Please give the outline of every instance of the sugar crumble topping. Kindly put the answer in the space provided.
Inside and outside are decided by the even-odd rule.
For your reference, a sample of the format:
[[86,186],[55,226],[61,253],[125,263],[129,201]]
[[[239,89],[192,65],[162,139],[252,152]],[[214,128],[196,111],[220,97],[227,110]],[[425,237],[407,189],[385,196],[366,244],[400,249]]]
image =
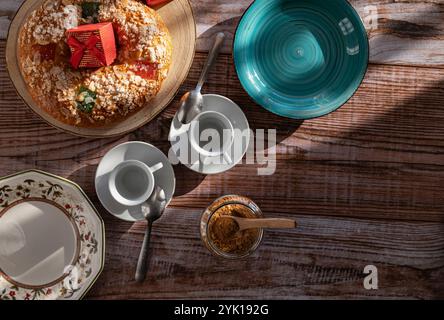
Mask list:
[[80,9],[78,6],[70,4],[65,6],[60,1],[46,1],[39,15],[37,10],[32,14],[31,18],[28,22],[28,27],[33,30],[32,35],[36,42],[41,45],[46,45],[50,43],[54,43],[62,40],[67,29],[73,28],[78,26],[80,17]]
[[[65,37],[66,30],[91,22],[89,18],[82,17],[82,3],[86,0],[48,0],[30,15],[22,29],[19,41],[21,49],[21,67],[23,75],[35,98],[43,108],[53,114],[58,114],[59,119],[79,125],[106,123],[117,117],[123,117],[142,106],[157,94],[162,82],[166,78],[171,61],[171,39],[167,30],[157,13],[143,4],[134,0],[93,0],[100,5],[97,17],[99,22],[112,22],[115,28],[117,41],[119,47],[117,60],[113,65],[96,69],[72,69],[69,63],[69,51]],[[79,108],[79,103],[94,103],[94,108],[88,113]],[[154,65],[158,71],[152,79],[141,76],[152,71]],[[54,50],[55,60],[47,59],[49,49]],[[81,88],[88,91],[79,92]]]

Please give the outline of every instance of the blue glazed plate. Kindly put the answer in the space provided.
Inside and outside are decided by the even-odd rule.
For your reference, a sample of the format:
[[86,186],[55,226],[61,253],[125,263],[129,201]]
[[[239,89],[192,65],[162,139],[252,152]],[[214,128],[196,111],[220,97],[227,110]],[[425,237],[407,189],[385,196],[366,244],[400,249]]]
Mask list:
[[346,0],[255,0],[244,14],[236,31],[234,43],[234,60],[237,73],[243,87],[254,100],[268,110],[279,115],[296,119],[309,119],[325,115],[337,109],[349,100],[361,84],[367,69],[369,52],[368,38],[364,27],[358,14]]

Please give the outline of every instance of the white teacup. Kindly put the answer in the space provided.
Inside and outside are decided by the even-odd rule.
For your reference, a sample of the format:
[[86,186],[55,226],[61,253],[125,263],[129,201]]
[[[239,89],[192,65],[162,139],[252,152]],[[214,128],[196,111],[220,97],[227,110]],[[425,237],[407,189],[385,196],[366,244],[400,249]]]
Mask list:
[[126,206],[135,206],[141,204],[147,200],[153,192],[155,184],[155,179],[153,173],[162,168],[163,166],[162,162],[160,162],[151,167],[140,161],[136,160],[128,160],[122,162],[115,167],[110,174],[108,184],[111,195],[116,201]]
[[[225,160],[230,164],[232,161],[228,153],[234,141],[234,129],[230,120],[222,113],[214,111],[206,111],[197,115],[192,121],[190,125],[189,138],[192,149],[196,152],[207,157],[215,157],[223,155]],[[213,141],[214,135],[219,138],[219,141]]]

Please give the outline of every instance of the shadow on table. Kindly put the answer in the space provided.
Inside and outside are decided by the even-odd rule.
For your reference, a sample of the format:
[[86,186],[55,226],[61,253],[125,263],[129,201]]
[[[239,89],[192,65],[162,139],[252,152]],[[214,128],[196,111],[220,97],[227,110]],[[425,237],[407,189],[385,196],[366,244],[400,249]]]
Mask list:
[[224,48],[228,48],[222,51],[231,53],[232,49],[233,41],[236,29],[239,22],[242,16],[236,16],[238,17],[233,17],[220,22],[214,25],[208,29],[198,37],[198,41],[205,41],[202,39],[207,39],[209,45],[208,49],[210,49],[213,43],[213,40],[217,33],[224,32],[226,37],[224,41]]
[[[406,139],[406,141],[412,140],[412,133],[417,134],[417,139],[427,139],[426,134],[433,135],[435,132],[441,134],[444,127],[444,79],[438,79],[423,89],[423,90],[408,98],[400,106],[395,106],[388,112],[364,124],[358,128],[349,132],[346,136],[347,140],[353,137],[359,136],[360,132],[366,132],[378,129],[378,135],[386,136],[388,143],[392,139]],[[423,145],[426,146],[444,149],[444,143],[438,136],[437,141],[422,141]],[[370,95],[374,100],[378,100],[378,95]],[[398,93],[401,95],[410,95],[407,93]],[[372,101],[367,101],[370,106]]]
[[[71,172],[67,178],[68,179],[78,184],[92,200],[98,200],[96,195],[95,188],[94,179],[97,165],[91,165],[87,164]],[[97,201],[92,201],[95,203]]]
[[[253,101],[244,90],[239,80],[235,69],[234,60],[230,60],[226,62],[230,67],[227,74],[229,81],[229,86],[222,92],[217,92],[217,86],[215,92],[210,92],[225,95],[239,105],[245,113],[251,128],[256,134],[256,130],[261,129],[265,130],[265,145],[268,145],[267,131],[272,129],[276,130],[276,142],[277,144],[293,134],[299,128],[303,121],[281,117],[268,111]],[[221,31],[225,32],[227,37],[225,41],[230,42],[229,48],[231,52],[235,29],[238,24],[241,16],[225,20],[205,31],[200,37],[213,39],[216,34]],[[220,63],[216,65],[215,69],[219,69],[219,73],[224,72]],[[248,46],[253,46],[255,43],[248,43]],[[267,146],[272,148],[272,145]]]
[[248,101],[249,101],[248,105],[241,106],[249,122],[250,127],[257,136],[258,130],[264,130],[265,146],[269,148],[274,146],[269,143],[268,131],[272,130],[276,130],[276,144],[278,144],[287,138],[293,135],[298,128],[302,125],[304,121],[282,117],[268,111],[249,98]]
[[91,201],[99,212],[105,223],[107,230],[111,222],[114,226],[117,222],[118,230],[124,230],[125,232],[129,230],[134,223],[121,220],[115,217],[106,210],[102,205],[97,196],[95,189],[95,173],[98,165],[86,165],[72,172],[67,178],[72,181],[78,184],[88,196]]
[[[134,134],[134,138],[137,140],[149,142],[158,148],[168,157],[171,146],[171,144],[168,138],[172,119],[172,115],[165,115],[163,113],[147,125],[140,129]],[[180,164],[173,165],[173,168],[176,180],[176,187],[174,197],[180,196],[188,193],[197,188],[204,179],[205,175],[197,173],[189,169],[185,166],[179,163]],[[176,106],[168,106],[168,108],[176,108]]]
[[184,195],[192,191],[199,186],[201,182],[205,179],[205,175],[195,172],[191,170],[182,164],[177,165],[173,166],[176,178],[176,189],[175,196],[179,196]]
[[[317,144],[305,150],[307,158],[315,158],[322,154],[323,176],[322,183],[325,187],[324,205],[331,205],[331,215],[348,216],[355,214],[369,214],[376,218],[389,217],[392,211],[398,215],[396,219],[406,219],[429,221],[439,220],[444,223],[444,215],[440,215],[444,207],[440,197],[444,182],[442,178],[444,153],[444,137],[442,128],[444,128],[444,79],[438,79],[415,93],[403,92],[392,92],[399,104],[393,103],[388,111],[360,124],[341,136],[334,137],[334,142]],[[299,155],[291,153],[282,161],[288,163],[277,167],[286,168],[303,159]],[[289,173],[278,169],[274,177],[267,178],[270,185],[277,183]],[[380,95],[369,92],[366,102],[369,106],[380,99]],[[309,186],[309,182],[305,181],[300,185],[291,186],[293,194]],[[343,202],[343,207],[349,206],[347,212],[335,210],[335,204]],[[316,202],[317,194],[312,193],[304,200]],[[275,196],[282,196],[272,192],[263,199],[268,200]],[[337,190],[347,187],[347,193],[338,194]],[[333,151],[330,161],[327,157]],[[333,166],[330,174],[328,166]],[[315,166],[321,162],[312,162]],[[373,208],[385,208],[377,211]],[[363,190],[371,191],[364,194]],[[365,118],[365,113],[359,115]],[[377,192],[371,190],[378,188]],[[356,207],[360,208],[358,213]],[[390,99],[390,95],[385,99]]]

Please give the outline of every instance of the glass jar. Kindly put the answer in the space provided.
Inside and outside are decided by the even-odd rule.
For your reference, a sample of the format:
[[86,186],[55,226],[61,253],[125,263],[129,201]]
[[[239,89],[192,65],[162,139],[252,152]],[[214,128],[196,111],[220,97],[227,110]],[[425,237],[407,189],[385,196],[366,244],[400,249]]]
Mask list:
[[[219,234],[219,238],[224,236],[220,234],[216,232],[215,223],[221,216],[228,215],[233,215],[248,218],[262,218],[263,214],[257,205],[250,199],[239,195],[225,195],[215,200],[203,213],[201,218],[200,227],[201,238],[208,250],[217,256],[229,259],[237,259],[244,258],[250,255],[257,249],[261,242],[263,237],[263,229],[251,229],[240,231],[240,234],[236,233],[236,239],[225,239],[215,238],[215,235]],[[230,219],[222,219],[226,221]]]

